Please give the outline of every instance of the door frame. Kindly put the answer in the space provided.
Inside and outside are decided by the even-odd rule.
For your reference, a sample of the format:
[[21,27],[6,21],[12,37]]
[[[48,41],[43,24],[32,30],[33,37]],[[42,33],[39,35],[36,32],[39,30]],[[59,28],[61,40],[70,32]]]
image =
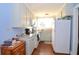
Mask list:
[[77,55],[77,51],[78,43],[78,12],[79,4],[77,5],[73,8],[73,14],[72,27],[72,44],[71,49],[72,49],[70,54],[73,55]]

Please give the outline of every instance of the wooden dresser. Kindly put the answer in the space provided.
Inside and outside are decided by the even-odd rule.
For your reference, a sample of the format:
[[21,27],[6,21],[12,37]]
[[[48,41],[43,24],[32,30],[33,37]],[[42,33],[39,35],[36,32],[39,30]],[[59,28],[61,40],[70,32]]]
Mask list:
[[25,55],[25,51],[26,53],[25,48],[25,42],[23,41],[21,41],[17,43],[12,46],[1,46],[1,54],[4,55]]

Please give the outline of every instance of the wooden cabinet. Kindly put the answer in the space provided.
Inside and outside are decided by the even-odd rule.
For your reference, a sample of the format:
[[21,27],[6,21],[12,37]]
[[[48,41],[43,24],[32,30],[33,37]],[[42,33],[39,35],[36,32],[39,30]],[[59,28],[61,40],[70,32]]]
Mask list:
[[1,55],[7,55],[11,54],[10,49],[7,48],[9,47],[4,46],[6,47],[1,47]]
[[16,45],[12,47],[8,46],[1,46],[1,54],[4,55],[25,55],[25,43],[23,42],[19,42],[21,43],[14,44]]

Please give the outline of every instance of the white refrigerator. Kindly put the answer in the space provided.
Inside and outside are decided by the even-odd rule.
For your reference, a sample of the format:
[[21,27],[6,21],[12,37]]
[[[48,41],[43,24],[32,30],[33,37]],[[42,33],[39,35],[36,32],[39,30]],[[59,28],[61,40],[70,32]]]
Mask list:
[[70,30],[71,26],[71,20],[56,20],[55,23],[55,29],[54,34],[54,38],[52,38],[53,41],[52,45],[53,44],[54,51],[57,53],[65,53],[69,54],[70,52],[70,34],[71,28]]

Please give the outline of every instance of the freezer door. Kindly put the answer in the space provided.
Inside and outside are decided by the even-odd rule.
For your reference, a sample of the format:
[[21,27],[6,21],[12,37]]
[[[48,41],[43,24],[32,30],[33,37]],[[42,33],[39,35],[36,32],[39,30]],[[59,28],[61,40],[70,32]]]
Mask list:
[[56,20],[55,25],[55,34],[54,47],[55,52],[62,53],[69,53],[70,49],[70,27],[71,21],[69,20]]

